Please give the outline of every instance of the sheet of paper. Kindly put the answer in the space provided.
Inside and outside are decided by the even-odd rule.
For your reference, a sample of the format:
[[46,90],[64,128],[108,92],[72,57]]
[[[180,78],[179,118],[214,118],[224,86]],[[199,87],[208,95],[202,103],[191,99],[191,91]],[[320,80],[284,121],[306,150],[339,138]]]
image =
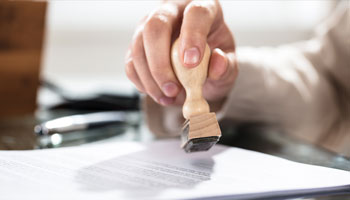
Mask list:
[[217,145],[208,152],[200,153],[186,154],[179,148],[180,144],[178,140],[165,140],[145,144],[133,142],[118,142],[45,150],[19,151],[0,151],[0,195],[2,199],[90,199],[176,199],[217,197],[217,199],[251,197],[264,197],[285,194],[293,194],[323,191],[350,189],[350,172],[297,163],[283,159],[251,151]]

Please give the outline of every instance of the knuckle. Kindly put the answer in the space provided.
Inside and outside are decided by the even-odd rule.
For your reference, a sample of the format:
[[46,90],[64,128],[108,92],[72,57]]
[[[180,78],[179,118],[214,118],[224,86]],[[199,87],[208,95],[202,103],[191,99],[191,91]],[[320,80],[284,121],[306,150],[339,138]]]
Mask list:
[[142,37],[139,37],[133,41],[132,48],[130,54],[131,59],[133,60],[137,60],[143,57],[143,53],[144,49],[143,48],[143,44]]
[[141,25],[138,25],[132,37],[133,42],[134,41],[142,35],[144,28],[144,24],[139,24]]
[[125,70],[125,72],[127,76],[130,80],[133,80],[135,75],[135,71],[133,67],[132,63],[128,62],[130,63],[126,63]]
[[124,60],[124,64],[127,65],[131,62],[132,62],[131,53],[131,49],[129,49],[126,54]]
[[135,49],[137,48],[133,48],[133,50],[131,52],[131,57],[132,59],[137,61],[141,56],[141,53],[137,50]]
[[134,52],[136,48],[140,46],[140,43],[142,39],[142,35],[139,31],[133,38],[132,40],[131,47],[132,52]]
[[170,30],[171,26],[168,19],[167,18],[164,14],[155,14],[149,18],[146,23],[144,29],[146,33],[150,33],[154,34],[161,33],[159,32]]

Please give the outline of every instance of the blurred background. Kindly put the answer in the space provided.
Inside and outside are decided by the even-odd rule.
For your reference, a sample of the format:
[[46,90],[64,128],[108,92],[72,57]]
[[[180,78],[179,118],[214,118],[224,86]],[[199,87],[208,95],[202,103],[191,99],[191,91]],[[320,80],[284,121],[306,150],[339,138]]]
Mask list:
[[[77,87],[78,92],[82,92],[96,88],[107,90],[113,90],[122,88],[132,88],[132,84],[128,81],[124,72],[124,56],[138,21],[159,5],[161,1],[84,1],[49,1],[47,9],[47,23],[42,68],[42,78],[53,80],[64,87]],[[308,39],[316,25],[320,23],[336,5],[337,1],[323,0],[301,1],[250,1],[236,0],[234,1],[221,1],[226,21],[234,35],[238,46],[250,46],[275,45]]]
[[[105,139],[144,141],[153,140],[156,136],[148,131],[140,111],[140,97],[124,73],[124,57],[134,31],[140,19],[157,7],[162,1],[92,0],[54,0],[50,1],[40,0],[0,0],[0,150],[35,149],[78,145]],[[327,0],[292,1],[258,0],[221,1],[226,22],[234,35],[238,48],[245,46],[274,46],[308,39],[312,36],[314,28],[327,17],[339,1]],[[296,161],[349,170],[349,160],[307,143],[292,139],[285,134],[246,124],[236,127],[232,122],[226,123],[222,122],[221,126],[223,133],[223,141],[233,141],[225,144],[245,148],[275,155]]]
[[[69,0],[65,1],[55,0],[51,1],[37,0],[0,0],[0,149],[26,149],[37,148],[37,136],[39,136],[39,147],[48,147],[49,142],[57,146],[63,141],[56,135],[63,133],[51,127],[51,134],[43,133],[42,127],[46,127],[45,123],[61,117],[94,112],[113,111],[115,115],[103,113],[94,124],[99,126],[113,123],[119,125],[134,125],[143,121],[138,118],[129,121],[119,115],[130,114],[136,111],[136,115],[140,115],[139,97],[132,84],[127,78],[124,72],[124,57],[134,31],[140,19],[160,5],[161,1],[137,1]],[[234,35],[238,48],[244,46],[273,46],[307,39],[311,37],[314,29],[334,8],[338,1],[325,0],[295,1],[252,1],[234,0],[221,2],[226,22]],[[122,132],[118,128],[112,127],[107,130],[97,129],[95,133],[91,132],[92,137],[98,137],[102,135],[113,136]],[[93,140],[86,139],[89,132],[83,130],[76,136],[72,134],[62,134],[70,140],[79,140],[83,138],[82,143]],[[145,131],[141,130],[139,135],[132,133],[124,137],[142,140]],[[46,134],[51,140],[41,145],[41,137]],[[83,117],[90,120],[98,117],[89,115]],[[78,132],[70,127],[71,132]],[[61,124],[56,122],[55,128]],[[39,129],[32,130],[39,125]],[[103,122],[97,121],[106,118]]]
[[[23,150],[72,146],[95,142],[128,141],[151,141],[157,137],[148,130],[142,115],[140,97],[124,73],[124,57],[134,31],[140,19],[160,5],[161,1],[129,0],[0,0],[0,150]],[[238,48],[245,46],[274,46],[308,39],[312,36],[314,28],[329,15],[339,1],[330,0],[221,0],[225,19],[234,35]],[[262,124],[241,124],[237,126],[229,120],[220,122],[222,135],[220,143],[270,154],[299,162],[341,169],[350,171],[350,159],[309,143],[295,139],[278,130],[272,130]],[[333,199],[346,199],[342,197]]]

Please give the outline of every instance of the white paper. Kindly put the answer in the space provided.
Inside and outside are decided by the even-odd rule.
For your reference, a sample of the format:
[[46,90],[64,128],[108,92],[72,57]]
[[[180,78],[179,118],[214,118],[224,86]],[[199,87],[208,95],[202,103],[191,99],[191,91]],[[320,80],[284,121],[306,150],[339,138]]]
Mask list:
[[45,150],[17,151],[0,151],[0,199],[135,199],[180,199],[214,197],[223,199],[227,197],[234,198],[262,197],[267,195],[294,194],[327,190],[350,188],[350,172],[298,163],[256,152],[236,148],[217,145],[207,152],[187,154],[179,148],[180,144],[178,140],[164,140],[145,144],[134,142],[118,142]]

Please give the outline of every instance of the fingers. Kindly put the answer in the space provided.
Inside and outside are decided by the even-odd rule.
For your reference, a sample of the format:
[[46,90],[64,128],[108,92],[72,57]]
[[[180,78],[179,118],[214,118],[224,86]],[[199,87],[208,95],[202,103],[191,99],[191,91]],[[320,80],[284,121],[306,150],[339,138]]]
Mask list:
[[143,34],[143,39],[145,52],[150,72],[153,78],[165,96],[170,97],[175,97],[179,93],[180,89],[180,84],[177,80],[172,68],[170,60],[170,56],[171,40],[173,27],[178,19],[178,11],[176,7],[170,4],[166,4],[152,14],[150,16],[147,20],[144,27]]
[[175,99],[164,96],[162,92],[153,78],[149,68],[144,49],[144,45],[143,38],[142,34],[137,34],[137,35],[134,40],[132,46],[131,55],[134,66],[135,71],[139,78],[139,79],[143,86],[145,92],[151,96],[155,101],[161,104],[166,105],[171,104],[174,100]]
[[197,66],[200,62],[203,56],[208,35],[210,31],[215,18],[217,13],[217,6],[215,1],[192,1],[185,9],[183,19],[183,23],[181,27],[180,38],[180,52],[179,52],[182,57],[183,65],[187,67],[193,67]]
[[126,71],[129,78],[139,90],[149,94],[155,101],[164,105],[168,105],[173,103],[181,88],[180,84],[175,75],[171,66],[170,57],[170,51],[173,28],[179,24],[179,19],[182,15],[179,14],[179,6],[170,3],[163,5],[148,16],[147,18],[143,19],[142,23],[138,28],[132,42],[131,51],[131,63],[126,63]]
[[130,50],[130,58],[126,62],[126,72],[128,77],[135,85],[138,90],[146,93],[152,97],[155,101],[163,105],[167,105],[183,101],[185,95],[180,83],[179,83],[171,66],[170,55],[171,43],[180,33],[180,44],[179,53],[184,66],[189,67],[194,67],[198,65],[202,59],[207,41],[211,48],[219,47],[221,49],[215,49],[212,54],[209,69],[207,88],[211,89],[206,93],[213,97],[226,95],[227,91],[220,90],[216,86],[232,82],[235,73],[234,54],[225,54],[222,50],[226,52],[234,52],[234,42],[228,28],[224,25],[221,8],[217,0],[208,0],[206,1],[194,1],[188,4],[188,1],[170,1],[164,4],[150,15],[142,20],[142,24],[138,28],[134,37]]

